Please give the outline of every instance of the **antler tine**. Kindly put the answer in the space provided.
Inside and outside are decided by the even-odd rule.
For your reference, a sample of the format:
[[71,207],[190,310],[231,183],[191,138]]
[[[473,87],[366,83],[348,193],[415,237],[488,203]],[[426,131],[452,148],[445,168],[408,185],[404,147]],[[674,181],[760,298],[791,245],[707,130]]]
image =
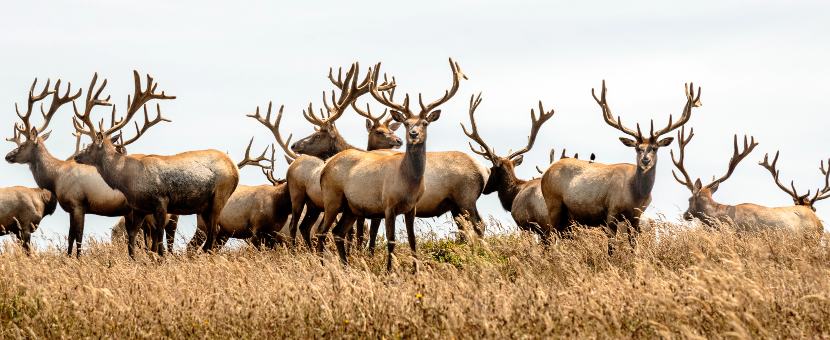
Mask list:
[[780,172],[776,168],[777,163],[779,155],[779,151],[777,151],[771,164],[769,163],[768,158],[768,152],[764,157],[763,161],[758,163],[763,167],[769,171],[772,175],[776,185],[782,190],[788,194],[796,201],[798,201],[799,197],[794,187],[794,181],[791,181],[791,185],[792,189],[786,187],[780,182],[779,177]]
[[[154,119],[150,120],[148,114],[147,110],[146,105],[143,106],[144,116],[144,124],[139,128],[138,122],[134,122],[136,131],[136,135],[126,141],[119,142],[117,146],[125,147],[131,144],[137,140],[151,127],[163,121],[166,122],[171,122],[171,120],[163,117],[160,108],[160,104],[156,103],[157,115]],[[111,121],[111,125],[118,124],[114,121]]]
[[[310,101],[307,109],[303,110],[303,115],[305,119],[314,125],[321,127],[323,127],[329,119],[322,118],[323,114],[321,109],[321,117],[317,117],[313,109],[313,105]],[[325,98],[325,91],[324,96]]]
[[269,149],[268,145],[264,150],[258,157],[254,158],[251,157],[250,153],[254,139],[254,137],[252,137],[247,146],[245,152],[244,159],[237,164],[237,167],[240,169],[247,165],[260,167],[263,168],[267,168],[267,166],[262,164],[263,161],[268,161],[268,158],[264,157]]
[[55,84],[51,101],[48,111],[44,111],[42,104],[40,108],[41,114],[44,120],[41,126],[36,129],[39,132],[45,131],[54,115],[62,105],[73,101],[81,96],[82,89],[79,89],[74,95],[70,95],[71,91],[71,82],[67,84],[67,88],[64,95],[60,95],[60,87],[61,81],[59,78]]
[[[163,90],[160,94],[155,92],[159,84],[154,83],[154,79],[148,74],[146,76],[146,87],[142,91],[141,78],[137,70],[133,70],[134,86],[134,92],[132,96],[128,96],[127,105],[127,112],[125,116],[118,120],[114,125],[104,132],[104,135],[110,135],[117,131],[123,129],[139,110],[144,107],[147,102],[156,99],[160,100],[175,99],[177,96],[168,96]],[[145,125],[148,128],[154,124],[149,126]],[[160,121],[164,120],[162,117]],[[160,110],[159,115],[160,118]]]
[[[84,113],[79,112],[74,100],[72,102],[75,115],[73,120],[73,124],[77,132],[88,135],[94,139],[95,137],[95,127],[90,117],[92,111],[95,106],[113,106],[109,101],[111,97],[109,94],[105,99],[100,99],[100,96],[107,84],[107,79],[105,78],[97,90],[95,88],[98,76],[96,71],[94,74],[87,91],[85,102]],[[81,122],[89,128],[85,130],[78,121]]]
[[409,117],[413,116],[409,107],[409,94],[406,94],[402,104],[395,103],[393,100],[394,92],[391,92],[388,98],[385,92],[385,89],[392,89],[396,87],[395,77],[393,77],[390,83],[384,73],[384,83],[379,83],[379,79],[381,64],[379,61],[373,69],[370,69],[371,79],[369,86],[369,91],[373,98],[382,104],[393,110],[401,112]]
[[50,87],[51,80],[47,78],[47,81],[43,89],[39,94],[35,95],[35,88],[36,88],[38,79],[35,78],[28,93],[27,102],[27,108],[25,113],[21,113],[16,102],[15,105],[15,109],[16,113],[21,120],[22,124],[15,124],[15,128],[23,134],[21,135],[27,135],[31,130],[30,120],[33,109],[35,103],[41,101],[51,94]]
[[535,142],[535,140],[542,125],[554,115],[555,111],[552,109],[549,111],[545,111],[541,100],[538,103],[539,115],[538,119],[533,109],[532,108],[530,113],[531,119],[531,129],[526,146],[518,150],[513,152],[507,156],[508,159],[512,159],[530,151]]
[[359,108],[356,104],[356,102],[352,102],[351,105],[354,110],[360,115],[372,121],[374,125],[381,125],[381,120],[387,113],[389,109],[385,109],[379,116],[372,116],[369,103],[366,103],[366,110],[364,111]]
[[624,126],[623,125],[619,116],[615,120],[606,99],[607,90],[605,80],[603,80],[602,83],[601,95],[598,99],[595,93],[595,89],[592,88],[591,92],[593,97],[602,110],[604,119],[607,124],[624,133],[633,137],[637,138],[638,140],[642,140],[642,134],[634,131]]
[[490,147],[486,143],[480,135],[474,117],[475,111],[482,101],[480,92],[476,95],[471,95],[468,112],[470,120],[471,128],[469,132],[462,122],[460,124],[465,135],[479,145],[480,149],[474,148],[471,142],[467,142],[473,152],[484,157],[492,162],[496,162],[498,158]]
[[[263,167],[261,170],[263,174],[269,182],[273,185],[284,183],[287,180],[283,179],[276,178],[272,175],[275,169],[275,148],[273,144],[271,146],[271,157],[267,160],[270,164],[268,168]],[[293,161],[286,156],[286,158],[289,162]]]
[[451,88],[445,91],[445,94],[440,98],[426,105],[424,105],[421,94],[419,92],[419,104],[421,108],[420,117],[423,118],[437,107],[451,99],[457,92],[459,88],[461,79],[469,79],[463,72],[457,62],[453,61],[450,57],[449,62],[453,75],[453,80]]
[[272,124],[270,121],[272,110],[272,102],[269,101],[266,116],[263,118],[260,114],[260,109],[258,105],[255,113],[247,115],[247,116],[255,119],[271,131],[277,142],[285,152],[287,160],[289,163],[299,156],[293,152],[289,146],[293,134],[289,135],[288,139],[284,141],[279,131],[279,127],[284,109],[284,105],[280,106],[275,122]]
[[683,175],[684,179],[679,178],[674,170],[672,172],[674,178],[678,182],[686,187],[691,191],[694,191],[694,187],[693,182],[684,165],[685,155],[685,149],[688,143],[689,143],[695,134],[692,127],[687,138],[685,134],[685,126],[683,126],[679,132],[678,130],[678,139],[679,149],[678,156],[676,159],[673,150],[670,150],[670,155],[673,163],[679,172]]
[[828,169],[825,169],[823,159],[820,163],[820,168],[821,174],[825,176],[825,183],[823,188],[817,190],[815,194],[811,200],[810,198],[810,203],[811,207],[815,202],[830,197],[830,159],[828,159]]
[[669,115],[669,121],[666,127],[650,134],[650,138],[654,140],[662,135],[672,131],[685,124],[689,121],[693,107],[700,107],[702,104],[700,100],[701,90],[699,86],[696,94],[695,92],[693,83],[684,84],[687,100],[680,118],[677,122],[672,123],[672,115]]
[[6,141],[12,142],[16,144],[17,145],[21,145],[22,143],[21,139],[20,132],[18,129],[18,124],[15,123],[13,127],[13,137],[7,138],[6,137]]
[[[339,96],[337,96],[335,90],[331,91],[331,107],[324,91],[323,98],[324,105],[328,113],[328,117],[319,121],[329,124],[340,118],[347,107],[355,102],[357,98],[370,91],[370,84],[372,81],[371,70],[367,73],[365,78],[358,84],[359,71],[359,63],[355,62],[346,73],[345,78],[341,78],[342,69],[338,69],[338,78],[335,80],[332,75],[332,70],[330,67],[329,77],[330,81],[336,86],[339,91]],[[389,90],[389,84],[383,84],[382,90]]]
[[752,135],[750,141],[747,140],[747,136],[745,134],[743,141],[743,151],[739,150],[737,134],[735,134],[733,138],[733,154],[729,161],[727,171],[725,175],[705,186],[711,188],[718,185],[730,177],[739,163],[747,156],[751,153],[758,144]]

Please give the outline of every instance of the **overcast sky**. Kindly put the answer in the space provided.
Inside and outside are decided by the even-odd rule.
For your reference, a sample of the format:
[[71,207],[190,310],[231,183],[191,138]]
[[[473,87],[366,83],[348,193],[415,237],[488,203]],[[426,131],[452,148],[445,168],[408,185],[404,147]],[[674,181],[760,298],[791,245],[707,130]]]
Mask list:
[[[226,151],[238,161],[251,135],[259,148],[273,141],[268,131],[244,115],[270,100],[286,106],[283,130],[301,138],[313,130],[299,112],[310,100],[320,107],[322,90],[331,88],[326,78],[328,68],[360,61],[363,70],[381,60],[385,71],[397,76],[399,92],[424,93],[431,101],[451,85],[447,56],[457,60],[468,77],[453,100],[443,106],[443,117],[430,127],[429,150],[468,150],[458,122],[465,122],[469,95],[482,90],[484,100],[478,110],[479,128],[487,141],[501,153],[523,146],[528,132],[529,110],[539,100],[556,111],[517,173],[524,179],[537,175],[534,165],[546,165],[550,147],[586,155],[594,151],[602,163],[634,162],[635,153],[617,140],[622,134],[604,123],[589,90],[607,79],[611,108],[631,127],[635,122],[665,124],[669,114],[679,115],[685,100],[682,84],[692,81],[703,88],[702,107],[694,110],[690,124],[697,134],[688,149],[687,166],[692,175],[706,180],[725,171],[733,133],[754,135],[760,144],[719,189],[715,200],[730,204],[749,202],[772,206],[792,205],[790,197],[775,186],[766,170],[757,165],[765,153],[781,149],[781,180],[794,179],[802,192],[824,183],[817,166],[820,159],[830,157],[827,108],[830,49],[827,1],[687,1],[565,2],[537,1],[421,1],[404,5],[390,2],[248,2],[243,6],[227,6],[198,1],[157,1],[127,2],[97,1],[44,3],[13,1],[0,4],[1,45],[0,122],[6,138],[15,120],[14,102],[24,103],[32,78],[59,78],[86,87],[94,71],[109,79],[108,93],[122,107],[132,89],[131,70],[153,74],[164,91],[179,98],[161,104],[171,123],[158,125],[130,148],[129,152],[167,154],[210,148]],[[647,214],[674,220],[686,209],[689,192],[672,179],[669,149],[659,150],[658,177]],[[47,146],[56,157],[65,158],[73,151],[69,107],[57,114]],[[36,186],[27,166],[0,163],[0,186]],[[366,146],[364,119],[350,112],[337,123],[352,145]],[[69,216],[60,211],[44,220],[37,234],[38,240],[66,237]],[[107,237],[113,218],[90,217],[87,222],[86,236]],[[482,212],[513,223],[493,194],[478,201]],[[242,184],[262,184],[265,180],[257,169],[244,169]],[[183,218],[181,238],[191,237],[195,218]],[[830,202],[817,203],[819,216],[830,217]],[[5,143],[3,154],[13,149],[13,143]],[[283,175],[287,165],[280,161],[278,172]]]

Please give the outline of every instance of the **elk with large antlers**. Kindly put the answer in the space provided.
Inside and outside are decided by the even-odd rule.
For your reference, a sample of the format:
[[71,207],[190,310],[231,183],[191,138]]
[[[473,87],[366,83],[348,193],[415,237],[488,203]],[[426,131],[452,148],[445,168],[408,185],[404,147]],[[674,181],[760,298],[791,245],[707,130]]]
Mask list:
[[[109,187],[94,167],[77,163],[72,160],[65,161],[55,157],[47,150],[45,142],[50,136],[49,132],[44,133],[60,106],[80,97],[82,91],[72,94],[70,85],[64,93],[60,94],[60,79],[55,84],[54,89],[49,90],[49,80],[43,90],[35,93],[36,79],[29,90],[26,113],[17,112],[21,122],[14,125],[14,136],[8,139],[18,146],[6,155],[5,160],[10,163],[28,164],[35,181],[40,188],[48,190],[55,196],[60,205],[70,216],[67,253],[72,256],[73,250],[77,245],[76,257],[80,255],[86,213],[112,217],[129,215],[131,210],[126,203],[126,199],[120,192]],[[40,126],[34,127],[30,122],[35,103],[52,95],[48,110],[41,110],[44,121]]]
[[321,176],[325,214],[322,227],[318,234],[317,251],[323,251],[326,233],[334,222],[337,215],[342,212],[342,216],[333,231],[339,256],[343,263],[347,263],[344,238],[351,228],[357,216],[372,218],[384,217],[388,242],[387,270],[392,270],[392,256],[395,246],[395,216],[404,214],[408,238],[417,271],[417,257],[415,250],[414,222],[417,203],[425,191],[424,175],[427,164],[426,150],[427,128],[429,124],[439,119],[441,111],[436,108],[446,102],[456,94],[461,78],[466,78],[457,63],[450,59],[450,64],[453,74],[453,83],[451,89],[445,92],[444,96],[426,105],[419,94],[420,111],[417,115],[410,110],[408,94],[401,104],[394,102],[378,89],[379,64],[370,72],[373,80],[370,84],[370,91],[375,99],[392,109],[391,113],[394,120],[403,124],[406,130],[406,153],[392,153],[384,151],[370,151],[348,150],[341,152],[329,159],[322,171]]
[[[693,108],[700,106],[700,88],[696,95],[693,83],[686,86],[686,101],[680,118],[675,123],[670,115],[668,126],[655,131],[652,119],[650,134],[644,137],[638,123],[636,131],[624,126],[619,117],[615,119],[606,100],[607,89],[603,80],[601,95],[598,99],[592,89],[592,95],[602,111],[605,123],[635,139],[619,138],[624,145],[636,149],[636,164],[611,164],[591,163],[571,158],[560,160],[549,167],[544,174],[542,180],[542,189],[551,222],[559,232],[565,232],[572,221],[587,225],[606,225],[609,238],[615,237],[618,229],[630,225],[633,230],[628,230],[629,241],[634,247],[636,234],[639,230],[639,218],[651,202],[651,192],[655,182],[656,174],[657,152],[659,148],[667,146],[673,141],[673,137],[659,138],[682,126],[690,119]],[[612,251],[612,246],[609,241],[609,255]]]
[[490,161],[493,165],[490,169],[490,175],[484,188],[483,195],[497,192],[501,204],[504,209],[510,212],[520,229],[537,233],[544,243],[548,243],[551,228],[551,224],[548,220],[548,214],[541,188],[541,179],[537,178],[528,181],[520,179],[516,176],[515,167],[522,164],[525,153],[529,152],[533,146],[541,126],[555,114],[554,110],[545,111],[541,101],[538,103],[539,117],[531,108],[531,127],[527,142],[524,147],[505,156],[498,156],[492,148],[488,146],[479,133],[474,115],[476,109],[481,102],[481,93],[477,96],[471,96],[469,107],[470,131],[462,124],[462,129],[467,137],[478,144],[478,150],[469,142],[472,151]]
[[[358,84],[359,65],[354,62],[343,79],[341,70],[335,79],[330,69],[329,79],[339,91],[339,96],[332,90],[330,106],[325,91],[323,98],[328,115],[316,115],[311,103],[303,113],[304,117],[317,128],[312,135],[291,144],[292,134],[287,139],[283,139],[279,129],[284,107],[280,107],[273,123],[271,120],[273,104],[269,103],[265,116],[261,116],[259,106],[255,113],[248,115],[270,130],[279,146],[283,149],[290,164],[286,174],[291,199],[292,213],[289,229],[291,243],[294,244],[298,227],[307,246],[312,248],[310,231],[323,210],[322,192],[320,186],[320,174],[326,159],[343,150],[356,148],[344,140],[337,129],[335,122],[356,99],[369,91],[369,75]],[[370,140],[369,150],[399,147],[403,143],[387,128],[379,127],[371,130],[376,139]],[[395,86],[388,82],[379,86],[381,91],[387,91]]]
[[[217,246],[222,247],[229,238],[252,239],[256,246],[266,246],[272,249],[281,239],[279,233],[291,213],[291,204],[286,181],[274,178],[273,171],[275,166],[273,145],[270,159],[265,157],[268,147],[259,157],[254,158],[249,154],[253,143],[253,137],[245,152],[244,160],[236,164],[240,169],[246,166],[260,167],[263,174],[271,184],[254,186],[238,185],[219,216],[219,230],[217,234]],[[188,245],[188,249],[194,249],[204,243],[206,236],[206,227],[204,221],[199,217],[196,232]]]
[[[156,91],[157,86],[151,77],[147,75],[146,88],[142,89],[140,75],[134,70],[134,95],[128,98],[126,115],[105,131],[101,123],[97,129],[90,116],[92,107],[88,106],[82,114],[76,110],[76,131],[92,137],[92,143],[74,158],[78,163],[93,165],[102,176],[108,185],[124,193],[129,206],[142,215],[152,215],[159,224],[166,225],[168,212],[176,214],[199,214],[205,221],[208,227],[207,239],[203,249],[208,252],[214,248],[219,214],[238,184],[239,176],[236,166],[226,154],[216,150],[190,151],[171,156],[148,155],[139,157],[124,155],[116,151],[116,146],[132,143],[139,138],[152,126],[164,120],[158,105],[156,118],[150,120],[145,105],[150,101],[176,98]],[[141,129],[136,122],[136,135],[122,143],[113,142],[117,135],[132,119],[137,112],[144,107],[145,121]],[[95,84],[94,80],[87,95],[88,101],[97,104],[108,104],[107,100],[98,99],[105,83],[92,95]],[[137,225],[128,223],[129,247],[130,256],[134,255],[134,247]],[[155,228],[153,235],[154,243],[158,243],[162,235],[161,228]],[[158,247],[158,254],[163,255],[163,247]]]
[[49,190],[38,188],[30,188],[19,186],[0,188],[0,236],[10,234],[14,234],[22,244],[24,250],[28,253],[30,252],[30,241],[31,235],[39,225],[41,221],[45,216],[50,215],[55,211],[57,203],[55,195]]

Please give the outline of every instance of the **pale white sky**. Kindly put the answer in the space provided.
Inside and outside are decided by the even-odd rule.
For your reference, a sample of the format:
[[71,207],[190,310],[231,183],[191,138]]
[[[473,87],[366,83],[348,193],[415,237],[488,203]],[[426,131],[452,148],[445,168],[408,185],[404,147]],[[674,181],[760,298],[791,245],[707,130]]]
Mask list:
[[[634,162],[634,152],[617,141],[621,134],[604,123],[589,90],[608,80],[610,105],[629,125],[652,118],[664,125],[669,113],[679,114],[684,103],[683,82],[693,81],[703,87],[703,107],[695,110],[690,124],[697,134],[689,148],[687,166],[692,174],[706,179],[722,174],[731,153],[731,134],[753,133],[760,144],[715,195],[721,203],[750,202],[772,206],[792,204],[790,198],[773,184],[768,173],[757,164],[765,152],[781,149],[782,179],[794,179],[801,192],[821,185],[818,160],[829,157],[827,127],[830,61],[830,3],[819,1],[706,1],[684,2],[648,1],[607,2],[493,1],[422,1],[403,5],[390,2],[246,2],[243,6],[201,1],[85,2],[42,3],[17,1],[0,3],[0,34],[2,77],[0,81],[1,131],[10,131],[15,119],[13,102],[24,102],[32,78],[59,78],[85,87],[94,71],[111,80],[107,90],[121,106],[131,89],[131,71],[150,72],[175,100],[162,103],[164,113],[173,123],[156,126],[129,152],[166,154],[216,147],[238,160],[252,134],[260,147],[273,140],[266,130],[244,115],[271,100],[287,106],[283,129],[302,137],[313,130],[299,112],[311,100],[319,107],[321,90],[328,89],[327,68],[359,61],[364,69],[378,61],[397,77],[401,92],[424,92],[429,99],[442,93],[451,81],[446,57],[456,58],[470,79],[462,83],[458,96],[443,107],[442,119],[430,127],[429,150],[468,150],[458,124],[465,121],[469,94],[484,91],[478,117],[484,138],[500,152],[523,145],[528,131],[528,111],[539,99],[557,111],[518,170],[521,177],[536,176],[535,165],[546,164],[550,147],[586,155],[594,151],[602,162]],[[659,151],[658,178],[648,214],[678,219],[690,194],[672,179],[668,149]],[[48,146],[53,154],[62,158],[73,152],[69,107],[56,116]],[[35,185],[27,166],[0,163],[0,186]],[[337,123],[350,142],[361,147],[367,142],[362,118],[350,113]],[[36,236],[41,239],[66,236],[69,216],[60,211],[44,221]],[[89,217],[85,234],[104,238],[114,218]],[[509,221],[493,194],[479,200],[481,212]],[[242,171],[242,184],[259,184],[265,182],[257,169]],[[183,237],[192,235],[194,218],[183,219]],[[819,214],[827,218],[830,202],[818,203]],[[3,155],[14,147],[6,142]]]

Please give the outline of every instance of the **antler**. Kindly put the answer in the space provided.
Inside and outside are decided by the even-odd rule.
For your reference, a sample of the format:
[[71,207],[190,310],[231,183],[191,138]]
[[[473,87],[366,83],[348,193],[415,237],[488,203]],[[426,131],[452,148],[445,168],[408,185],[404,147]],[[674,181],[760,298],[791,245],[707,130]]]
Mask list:
[[[77,107],[74,101],[72,102],[75,115],[73,118],[73,124],[77,133],[88,135],[95,140],[95,128],[91,118],[91,112],[95,106],[113,106],[109,101],[111,97],[109,94],[105,99],[100,99],[100,95],[107,85],[107,79],[104,79],[100,87],[95,91],[95,86],[98,78],[97,71],[93,76],[88,89],[85,101],[85,105],[83,114],[79,112]],[[86,125],[88,129],[84,129],[83,125]]]
[[743,144],[743,151],[739,150],[737,134],[735,134],[733,138],[733,154],[729,161],[727,171],[725,175],[718,179],[714,180],[705,186],[709,188],[716,188],[721,183],[730,177],[736,167],[745,157],[749,155],[758,144],[754,139],[754,136],[750,136],[749,142],[746,135],[744,135]]
[[250,153],[254,137],[252,137],[245,151],[244,159],[237,164],[237,167],[241,169],[242,168],[247,165],[256,166],[263,168],[267,167],[261,164],[260,162],[269,160],[265,156],[268,150],[268,145],[264,150],[261,155],[255,158],[251,158]]
[[[701,91],[699,86],[696,95],[695,93],[693,83],[688,84],[684,84],[687,100],[680,118],[677,122],[673,122],[673,117],[669,114],[669,122],[665,128],[655,131],[654,128],[654,120],[650,121],[650,128],[649,141],[655,141],[660,136],[674,130],[688,122],[690,118],[692,108],[701,106],[700,97]],[[598,99],[593,88],[592,95],[595,100],[601,107],[603,112],[603,116],[606,123],[624,133],[636,138],[639,142],[645,140],[640,129],[639,122],[636,126],[636,132],[628,128],[624,127],[618,115],[615,121],[607,102],[606,97],[607,89],[605,83],[603,79],[602,86],[601,97]]]
[[828,169],[825,169],[823,159],[820,164],[820,168],[821,173],[825,176],[825,184],[823,189],[819,189],[811,200],[811,206],[817,201],[830,197],[830,159],[828,159]]
[[[69,83],[64,94],[60,96],[60,89],[61,81],[59,78],[56,82],[53,90],[49,90],[50,80],[48,80],[42,91],[37,95],[33,94],[37,83],[37,79],[35,79],[30,89],[27,101],[27,109],[25,114],[21,114],[16,103],[15,109],[22,122],[20,125],[15,124],[15,130],[22,132],[15,135],[14,140],[19,140],[21,134],[28,137],[32,132],[39,133],[45,131],[50,123],[54,115],[62,105],[72,101],[81,95],[80,88],[76,94],[71,95],[71,83]],[[41,126],[33,129],[31,125],[30,120],[33,109],[35,103],[44,99],[51,94],[53,96],[48,110],[44,110],[42,103],[40,109],[44,121]]]
[[[342,68],[338,68],[338,74],[337,79],[334,78],[332,68],[330,68],[328,77],[332,84],[336,86],[339,91],[339,97],[334,89],[331,91],[329,99],[325,91],[323,93],[323,103],[329,117],[323,117],[322,112],[320,117],[316,116],[310,103],[307,111],[303,112],[304,117],[311,123],[321,127],[332,123],[341,117],[346,108],[353,103],[357,98],[370,91],[371,83],[371,70],[367,73],[365,78],[358,85],[359,69],[359,63],[356,62],[351,65],[344,78],[342,72]],[[386,83],[381,86],[380,91],[385,91],[394,87],[394,83],[390,84]],[[330,106],[329,100],[332,101]]]
[[540,100],[538,104],[539,113],[539,117],[537,119],[535,112],[532,108],[530,113],[531,119],[531,130],[528,139],[527,145],[521,149],[511,153],[507,157],[508,159],[512,159],[530,151],[534,143],[541,126],[555,114],[555,111],[553,109],[547,112],[544,110],[543,105]]
[[384,74],[384,82],[379,84],[379,79],[381,64],[380,62],[376,64],[375,69],[370,69],[371,79],[370,86],[370,93],[374,99],[387,107],[400,112],[408,116],[413,116],[409,107],[409,94],[406,94],[404,101],[402,104],[395,103],[393,99],[394,91],[387,97],[386,93],[382,92],[384,87],[390,87],[394,88],[396,85],[395,79],[393,76],[391,83],[388,79],[386,74]]
[[272,102],[269,102],[265,118],[261,116],[259,107],[258,105],[254,114],[245,115],[255,119],[271,131],[277,142],[281,147],[285,153],[286,160],[290,163],[299,156],[291,150],[289,145],[293,134],[289,135],[288,140],[283,140],[280,132],[279,131],[279,126],[281,121],[284,108],[284,104],[280,106],[275,122],[271,124]]
[[382,125],[381,121],[388,111],[388,109],[384,109],[384,111],[378,116],[373,116],[370,108],[369,103],[366,103],[366,110],[364,111],[359,108],[356,104],[356,102],[352,102],[352,107],[359,115],[364,117],[371,121],[374,126]]
[[480,155],[493,162],[497,162],[498,158],[490,147],[486,143],[480,135],[478,131],[474,116],[475,111],[481,102],[481,92],[477,95],[471,95],[468,113],[469,115],[471,127],[471,131],[467,130],[463,123],[460,124],[465,135],[479,145],[480,149],[476,149],[471,142],[468,142],[470,149],[475,153]]
[[424,105],[421,94],[419,92],[419,103],[421,107],[421,111],[419,115],[421,118],[425,118],[427,114],[434,110],[437,107],[451,99],[457,92],[460,84],[460,79],[468,79],[466,75],[462,71],[458,63],[449,58],[449,62],[453,75],[453,82],[451,88],[445,91],[445,94],[440,98],[426,105]]
[[167,96],[163,90],[160,94],[155,92],[158,85],[148,73],[146,76],[146,87],[142,91],[141,80],[138,71],[133,70],[134,82],[134,92],[132,96],[128,96],[127,103],[127,111],[126,116],[118,120],[114,120],[114,124],[102,134],[109,136],[125,127],[139,109],[143,108],[145,121],[143,125],[140,129],[137,122],[135,122],[136,136],[121,143],[118,146],[124,147],[134,142],[139,138],[151,127],[163,121],[170,122],[170,120],[163,117],[160,110],[160,106],[157,102],[157,117],[150,121],[146,107],[146,103],[154,99],[164,100],[169,99],[175,99],[177,96]]
[[685,155],[685,149],[688,143],[689,143],[695,134],[692,127],[687,138],[685,134],[685,125],[678,133],[679,155],[676,159],[673,150],[670,150],[672,161],[677,169],[683,175],[684,179],[679,178],[674,170],[672,170],[673,177],[681,184],[688,188],[690,191],[694,191],[694,184],[684,165]]
[[790,181],[791,189],[789,189],[780,182],[779,177],[780,171],[776,168],[777,162],[779,155],[779,151],[777,151],[771,164],[768,161],[768,154],[765,154],[763,161],[758,164],[767,169],[772,175],[775,182],[778,187],[788,194],[793,198],[794,202],[800,202],[808,196],[809,196],[809,193],[803,196],[799,196],[794,186],[794,181]]
[[[554,148],[551,148],[551,149],[549,153],[549,163],[551,164],[555,162],[556,160],[556,153]],[[567,149],[563,148],[560,156],[559,159],[572,158],[568,156],[566,154],[566,150]],[[545,172],[539,166],[535,166],[538,173],[542,174]],[[591,152],[590,161],[592,162],[595,158],[595,154]],[[578,153],[576,153],[571,157],[576,159],[580,159]]]

